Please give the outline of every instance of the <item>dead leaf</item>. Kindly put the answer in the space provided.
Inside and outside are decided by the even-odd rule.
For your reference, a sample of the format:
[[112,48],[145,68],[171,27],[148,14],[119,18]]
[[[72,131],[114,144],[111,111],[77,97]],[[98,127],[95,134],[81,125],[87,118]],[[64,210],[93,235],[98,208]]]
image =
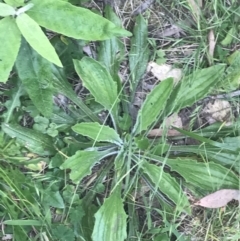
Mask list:
[[208,36],[209,46],[209,55],[211,58],[212,59],[213,59],[214,53],[216,42],[213,29],[212,28],[209,32]]
[[145,2],[141,3],[139,7],[135,10],[134,11],[132,14],[132,16],[133,16],[144,13],[155,1],[156,0],[146,0]]
[[148,132],[148,137],[154,137],[161,136],[166,133],[167,136],[177,136],[182,135],[181,133],[176,130],[172,130],[170,129],[166,131],[166,127],[167,128],[170,128],[172,126],[179,127],[177,128],[182,128],[183,126],[181,118],[175,113],[165,119],[164,127],[165,129],[161,128],[153,129]]
[[212,208],[218,208],[226,206],[228,202],[233,201],[231,200],[236,200],[240,201],[240,190],[230,189],[222,189],[220,190],[215,192],[204,197],[194,204],[194,205],[198,205],[203,207]]
[[204,108],[201,113],[206,119],[210,125],[216,122],[226,122],[224,121],[230,122],[231,112],[231,106],[229,102],[224,100],[216,99],[214,102],[214,103],[209,102]]
[[201,14],[202,0],[187,0],[188,3],[192,11],[193,16],[196,22],[200,21],[199,20],[200,14]]
[[157,34],[158,37],[162,38],[166,37],[175,36],[179,38],[180,37],[180,33],[185,34],[183,29],[176,25],[173,24],[169,27],[164,29],[161,33]]
[[174,83],[175,85],[179,82],[182,77],[182,70],[177,68],[173,68],[171,65],[165,64],[158,65],[157,63],[153,62],[149,62],[147,69],[147,71],[152,73],[159,81],[161,81],[170,77],[171,77],[174,79]]

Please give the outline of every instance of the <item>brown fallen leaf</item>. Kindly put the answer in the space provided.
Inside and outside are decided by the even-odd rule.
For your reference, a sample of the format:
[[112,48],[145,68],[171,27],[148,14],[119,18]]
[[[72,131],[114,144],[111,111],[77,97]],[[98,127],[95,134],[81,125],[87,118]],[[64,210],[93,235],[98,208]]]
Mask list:
[[210,61],[209,59],[210,65],[211,65],[213,61],[214,52],[215,48],[216,42],[213,29],[212,28],[209,32],[208,36],[209,46],[209,51]]
[[218,208],[226,206],[228,202],[233,201],[231,200],[236,200],[240,201],[240,190],[230,189],[222,189],[218,191],[217,191],[206,196],[199,200],[198,202],[194,203],[194,205],[198,205],[203,207],[212,208]]

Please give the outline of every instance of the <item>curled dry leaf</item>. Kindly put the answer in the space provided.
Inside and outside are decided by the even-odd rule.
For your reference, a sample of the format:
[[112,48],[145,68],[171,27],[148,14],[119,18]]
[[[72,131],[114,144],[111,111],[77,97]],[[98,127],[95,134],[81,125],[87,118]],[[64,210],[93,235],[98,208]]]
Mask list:
[[226,206],[228,202],[233,201],[231,200],[236,200],[240,201],[240,190],[230,189],[222,189],[220,190],[215,192],[204,197],[194,204],[194,205],[198,205],[203,207],[212,208],[218,208]]
[[177,68],[173,68],[171,65],[165,64],[158,65],[157,63],[153,62],[149,62],[147,69],[148,72],[150,72],[160,81],[164,80],[170,77],[171,77],[174,79],[174,83],[175,85],[179,82],[182,77],[182,70]]
[[209,123],[210,124],[212,124],[216,122],[222,122],[227,121],[225,122],[230,122],[231,112],[231,106],[229,102],[228,101],[216,99],[214,102],[214,103],[209,102],[202,111],[202,113],[201,113],[206,119]]

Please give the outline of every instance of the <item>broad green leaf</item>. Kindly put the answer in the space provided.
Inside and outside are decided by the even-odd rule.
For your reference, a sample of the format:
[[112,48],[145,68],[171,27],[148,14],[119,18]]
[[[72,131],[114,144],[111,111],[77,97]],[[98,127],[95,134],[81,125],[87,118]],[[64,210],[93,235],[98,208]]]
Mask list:
[[223,148],[215,147],[214,147],[210,145],[206,144],[204,145],[200,145],[194,146],[196,145],[178,146],[173,146],[171,147],[171,151],[175,151],[183,153],[194,153],[198,155],[204,156],[209,160],[227,167],[229,168],[233,168],[234,171],[239,172],[240,172],[239,167],[240,156],[238,151],[234,151],[224,150]]
[[77,151],[76,154],[68,158],[60,167],[62,169],[71,169],[70,177],[73,182],[75,183],[79,182],[86,176],[92,173],[91,172],[92,167],[102,159],[109,155],[112,152],[106,151],[87,151],[83,150],[85,151]]
[[122,141],[120,137],[117,132],[113,129],[107,126],[101,125],[98,123],[83,123],[85,122],[78,124],[72,127],[72,130],[79,134],[90,137],[92,139],[97,142],[109,142],[119,145],[123,144],[122,143]]
[[9,5],[0,2],[0,16],[5,17],[5,16],[14,15],[15,13],[15,9]]
[[43,202],[45,205],[49,205],[49,206],[61,209],[64,209],[65,207],[65,205],[62,197],[59,191],[53,191],[49,189],[45,190],[43,190],[42,194]]
[[[118,73],[120,66],[121,61],[124,59],[125,49],[123,42],[118,38],[116,37],[112,37],[111,39],[103,41],[100,42],[99,45],[98,60],[107,68],[114,80],[117,80],[119,85],[119,89],[121,87],[120,80],[118,74]],[[107,5],[104,10],[105,16],[108,19],[114,23],[115,25],[120,27],[122,23],[121,21],[116,14],[115,14],[110,5]]]
[[35,20],[38,24],[46,28],[51,30],[76,39],[93,40],[102,40],[109,39],[114,36],[131,36],[131,33],[121,28],[116,26],[111,22],[104,18],[94,13],[87,9],[73,6],[72,4],[66,2],[53,0],[32,0],[34,7],[28,11],[29,16]]
[[146,70],[150,52],[148,44],[148,27],[146,21],[142,16],[143,15],[137,15],[135,26],[133,32],[133,36],[131,40],[131,47],[129,55],[129,64],[130,68],[131,80],[132,90],[134,94],[138,85],[139,81],[145,72]]
[[221,78],[226,65],[215,65],[211,67],[199,70],[197,70],[193,73],[183,78],[179,84],[175,87],[170,96],[167,105],[167,113],[172,113],[176,112],[180,109],[191,105],[208,95],[214,88]]
[[0,20],[0,44],[1,42],[0,51],[0,82],[6,82],[9,76],[11,70],[17,57],[18,52],[20,47],[21,37],[19,30],[15,22],[15,19],[11,17],[5,17],[4,19]]
[[155,122],[157,117],[160,116],[161,112],[163,111],[165,106],[173,87],[173,80],[174,79],[170,78],[163,81],[155,87],[152,91],[147,97],[138,113],[137,120],[134,127],[133,131],[136,135],[142,131],[147,130],[148,127]]
[[45,225],[40,221],[36,220],[24,220],[18,219],[20,220],[5,220],[3,223],[6,225],[21,226],[41,226]]
[[22,44],[19,53],[16,63],[17,68],[19,77],[23,84],[25,89],[29,95],[29,96],[38,110],[46,117],[50,117],[52,113],[53,103],[53,93],[54,93],[52,84],[53,78],[49,62],[38,54],[27,44],[25,40],[22,40]]
[[188,201],[187,196],[184,194],[182,189],[178,182],[169,174],[163,171],[162,167],[159,167],[153,164],[149,164],[148,162],[144,161],[141,167],[142,167],[144,173],[146,173],[148,177],[157,188],[171,200],[176,204],[176,208],[181,211],[184,210],[188,212],[189,213],[191,213],[190,205]]
[[25,1],[23,0],[4,0],[4,2],[14,7],[18,7],[23,6]]
[[112,78],[106,68],[96,61],[88,57],[84,57],[81,61],[74,60],[74,65],[77,73],[83,81],[83,85],[87,88],[94,97],[96,101],[106,108],[109,112],[116,116],[119,99],[118,98],[117,84]]
[[1,126],[3,131],[12,138],[16,138],[18,142],[34,153],[36,153],[43,156],[44,155],[51,155],[55,153],[55,151],[52,138],[36,131],[21,126],[17,124],[2,124]]
[[103,204],[95,215],[95,223],[93,232],[92,237],[93,241],[124,241],[127,237],[127,216],[124,210],[123,204],[123,200],[121,199],[121,195],[119,190],[115,190],[107,199],[106,198]]
[[18,16],[16,20],[17,25],[21,32],[24,37],[31,46],[37,52],[43,57],[49,61],[55,64],[60,67],[62,67],[61,61],[60,61],[58,56],[55,50],[44,33],[36,22],[30,17],[27,14],[23,13]]
[[212,162],[204,163],[193,160],[177,158],[178,159],[167,159],[166,165],[170,166],[171,170],[177,172],[188,182],[192,184],[205,190],[218,190],[222,188],[234,188],[238,189],[239,185],[239,180],[237,176],[230,170],[218,164]]

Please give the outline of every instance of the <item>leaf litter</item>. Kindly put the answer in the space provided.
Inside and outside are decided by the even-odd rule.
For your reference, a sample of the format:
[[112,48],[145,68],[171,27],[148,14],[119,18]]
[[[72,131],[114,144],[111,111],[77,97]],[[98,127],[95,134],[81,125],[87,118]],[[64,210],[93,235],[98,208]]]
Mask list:
[[225,207],[230,201],[235,200],[239,201],[240,203],[240,190],[230,189],[221,189],[204,197],[195,203],[193,204],[196,205],[209,208],[216,208]]

